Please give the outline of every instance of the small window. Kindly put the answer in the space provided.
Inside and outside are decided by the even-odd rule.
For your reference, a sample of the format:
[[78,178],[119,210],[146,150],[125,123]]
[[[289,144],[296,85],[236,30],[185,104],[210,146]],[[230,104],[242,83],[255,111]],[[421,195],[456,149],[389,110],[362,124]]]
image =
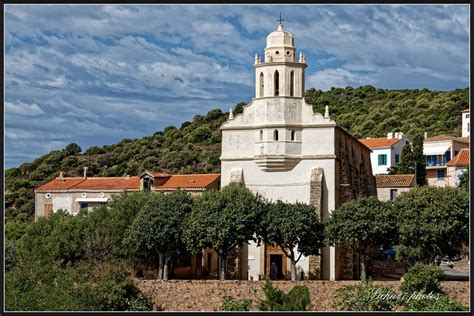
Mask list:
[[437,173],[437,179],[440,180],[444,180],[445,176],[445,170],[438,170]]
[[399,163],[400,161],[400,156],[397,154],[395,154],[395,163]]
[[260,130],[259,135],[259,141],[263,141],[263,132],[264,131]]
[[469,133],[470,129],[470,124],[468,121],[467,126],[467,130]]
[[274,130],[273,135],[273,139],[274,141],[278,141],[278,130]]
[[278,55],[279,53],[279,51],[274,52]]
[[466,117],[467,119],[470,118],[470,114],[466,114]]
[[294,96],[294,71],[291,71],[290,76],[290,96]]
[[274,76],[274,96],[279,96],[279,72],[277,71],[275,71]]
[[405,141],[405,144],[408,145],[409,143],[409,141]]
[[379,154],[378,157],[378,163],[379,167],[381,165],[387,165],[387,155],[385,154]]
[[390,189],[390,200],[394,200],[398,195],[398,189]]
[[294,141],[296,140],[296,134],[295,130],[292,130],[291,133],[291,140]]
[[264,96],[264,76],[263,72],[261,73],[260,74],[260,79],[259,77],[260,83],[260,85],[259,96],[262,97]]
[[88,207],[88,203],[80,203],[80,209],[87,209]]
[[454,155],[455,157],[458,153],[458,151],[454,151]]

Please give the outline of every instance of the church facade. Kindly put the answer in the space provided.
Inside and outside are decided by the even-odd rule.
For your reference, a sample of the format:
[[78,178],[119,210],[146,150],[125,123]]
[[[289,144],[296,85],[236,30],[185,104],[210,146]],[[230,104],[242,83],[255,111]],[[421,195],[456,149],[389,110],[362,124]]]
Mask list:
[[[371,150],[331,120],[327,106],[324,114],[313,112],[313,107],[304,101],[306,60],[302,53],[297,54],[293,36],[279,24],[276,30],[268,35],[264,56],[255,55],[255,96],[249,104],[245,106],[242,113],[234,116],[231,111],[229,118],[222,126],[221,184],[239,183],[269,199],[290,202],[302,202],[314,205],[323,221],[329,217],[330,212],[343,203],[355,198],[359,194],[376,195],[376,188],[370,160]],[[348,249],[327,246],[323,248],[321,256],[302,257],[297,265],[298,279],[320,279],[331,280],[356,278],[358,274],[358,258]],[[278,267],[278,274],[283,278],[290,273],[290,262],[277,245],[257,245],[252,242],[240,250],[240,278],[257,280],[269,275],[271,262],[275,262]]]

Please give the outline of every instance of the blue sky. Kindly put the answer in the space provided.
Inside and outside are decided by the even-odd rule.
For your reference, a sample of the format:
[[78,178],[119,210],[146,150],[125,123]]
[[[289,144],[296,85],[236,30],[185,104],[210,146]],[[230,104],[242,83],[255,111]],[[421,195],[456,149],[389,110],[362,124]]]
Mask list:
[[71,142],[77,142],[84,150],[93,145],[112,144],[124,138],[136,138],[149,135],[170,125],[179,126],[183,122],[217,107],[225,111],[240,101],[249,102],[254,95],[254,73],[253,64],[255,52],[262,55],[267,34],[276,29],[279,12],[283,15],[285,29],[294,34],[296,50],[302,50],[307,57],[306,87],[326,90],[332,87],[358,86],[369,84],[382,88],[403,89],[425,88],[443,90],[468,87],[469,80],[469,5],[380,5],[285,6],[267,5],[229,5],[225,6],[209,5],[106,5],[6,5],[5,12],[5,112],[6,167],[18,166],[54,149],[61,149]]

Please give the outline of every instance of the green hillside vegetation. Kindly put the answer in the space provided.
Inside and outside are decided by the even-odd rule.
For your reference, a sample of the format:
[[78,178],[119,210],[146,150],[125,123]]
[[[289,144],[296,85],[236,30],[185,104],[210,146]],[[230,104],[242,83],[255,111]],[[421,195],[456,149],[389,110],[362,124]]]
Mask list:
[[[71,144],[62,150],[53,151],[19,167],[6,170],[5,181],[6,222],[24,222],[34,220],[34,188],[58,176],[60,171],[64,171],[64,176],[82,176],[83,167],[88,167],[88,176],[110,176],[137,175],[145,170],[166,171],[172,173],[203,173],[220,172],[220,149],[221,136],[219,128],[229,115],[217,108],[208,112],[205,116],[196,115],[191,122],[183,122],[180,127],[170,126],[149,136],[138,139],[124,139],[117,144],[91,147],[83,152],[77,144]],[[329,106],[330,116],[342,127],[358,138],[385,136],[387,132],[401,131],[410,137],[425,131],[431,136],[443,133],[460,136],[461,132],[461,111],[469,106],[469,92],[468,88],[445,92],[426,90],[390,90],[380,89],[370,86],[357,87],[334,88],[326,92],[309,88],[306,92],[306,101],[314,106],[315,111],[323,114],[325,105]],[[240,102],[235,107],[234,114],[240,113],[246,103]]]

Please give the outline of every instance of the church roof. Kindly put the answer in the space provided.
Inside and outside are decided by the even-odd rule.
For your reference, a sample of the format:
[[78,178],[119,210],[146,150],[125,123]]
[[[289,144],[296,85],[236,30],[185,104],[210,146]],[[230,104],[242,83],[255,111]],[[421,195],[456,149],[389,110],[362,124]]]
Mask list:
[[372,138],[360,139],[359,141],[363,143],[366,146],[370,148],[389,147],[390,147],[397,143],[397,142],[401,140],[398,138],[394,138],[388,139],[384,137],[380,138]]
[[408,174],[390,175],[385,174],[381,175],[377,175],[375,176],[376,180],[376,187],[379,188],[402,187],[409,187],[413,186],[414,182],[415,176],[414,174]]
[[447,166],[452,166],[461,167],[468,166],[470,161],[470,150],[467,148],[462,148],[457,155],[450,160],[447,164]]
[[267,48],[276,47],[289,46],[293,47],[294,45],[294,39],[290,32],[286,32],[288,31],[283,30],[283,25],[279,24],[276,30],[270,33],[267,37]]

